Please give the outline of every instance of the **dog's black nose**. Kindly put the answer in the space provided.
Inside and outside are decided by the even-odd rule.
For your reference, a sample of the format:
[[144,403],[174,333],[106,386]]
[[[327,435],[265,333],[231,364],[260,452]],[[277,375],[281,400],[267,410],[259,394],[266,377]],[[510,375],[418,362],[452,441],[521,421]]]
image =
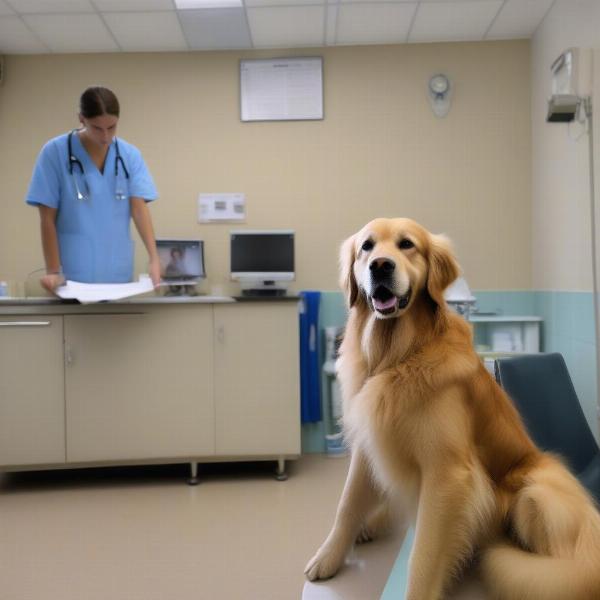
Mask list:
[[372,279],[382,279],[390,276],[394,272],[395,268],[395,263],[387,258],[377,258],[372,261],[369,266],[371,273]]

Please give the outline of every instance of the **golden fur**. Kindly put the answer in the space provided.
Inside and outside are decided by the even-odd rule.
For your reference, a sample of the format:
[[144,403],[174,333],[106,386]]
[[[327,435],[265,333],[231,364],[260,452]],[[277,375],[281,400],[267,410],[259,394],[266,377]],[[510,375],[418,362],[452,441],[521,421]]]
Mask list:
[[344,401],[344,431],[352,452],[350,468],[332,530],[305,570],[309,580],[328,578],[336,574],[353,542],[371,539],[387,526],[388,514],[403,513],[415,524],[415,540],[411,555],[407,600],[439,600],[466,563],[478,556],[482,578],[492,597],[504,600],[600,600],[600,516],[588,494],[557,458],[541,452],[531,441],[513,404],[490,376],[473,350],[470,326],[446,307],[442,292],[458,276],[458,268],[445,237],[433,235],[410,219],[375,219],[343,244],[341,254],[341,279],[350,310],[337,368]]

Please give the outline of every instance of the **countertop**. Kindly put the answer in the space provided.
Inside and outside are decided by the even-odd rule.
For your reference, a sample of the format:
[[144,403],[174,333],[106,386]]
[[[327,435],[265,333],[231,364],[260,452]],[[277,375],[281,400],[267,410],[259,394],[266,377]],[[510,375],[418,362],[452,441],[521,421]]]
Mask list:
[[[90,306],[108,304],[112,305],[123,304],[185,304],[208,303],[226,303],[235,302],[234,297],[222,296],[215,296],[199,295],[195,296],[147,296],[133,297],[115,301],[84,304]],[[68,300],[47,296],[39,297],[0,297],[0,307],[7,305],[10,306],[65,305],[82,305],[76,300]]]
[[288,296],[273,298],[236,298],[228,296],[210,296],[206,295],[188,296],[157,296],[138,296],[115,301],[82,304],[75,300],[66,300],[49,296],[33,297],[0,297],[0,315],[50,314],[105,313],[138,312],[144,307],[167,307],[171,305],[232,304],[238,302],[261,301],[270,303],[280,301],[286,302],[299,300],[299,296]]

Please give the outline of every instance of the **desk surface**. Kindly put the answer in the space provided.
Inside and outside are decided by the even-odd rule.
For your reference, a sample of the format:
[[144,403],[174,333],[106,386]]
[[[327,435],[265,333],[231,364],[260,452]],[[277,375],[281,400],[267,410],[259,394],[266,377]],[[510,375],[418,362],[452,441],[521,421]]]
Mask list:
[[[345,565],[335,577],[321,582],[305,582],[301,600],[399,600],[404,598],[408,579],[408,565],[414,538],[414,531],[410,528],[407,533],[398,532],[374,542],[355,546],[346,560]],[[481,583],[468,572],[449,594],[447,600],[489,600]]]

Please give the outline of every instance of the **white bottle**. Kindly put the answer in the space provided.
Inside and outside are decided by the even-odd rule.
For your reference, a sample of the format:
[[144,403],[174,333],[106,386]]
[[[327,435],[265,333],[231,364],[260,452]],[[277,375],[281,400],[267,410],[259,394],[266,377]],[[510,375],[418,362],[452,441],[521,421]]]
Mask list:
[[3,297],[8,295],[8,285],[6,281],[0,281],[0,297]]

